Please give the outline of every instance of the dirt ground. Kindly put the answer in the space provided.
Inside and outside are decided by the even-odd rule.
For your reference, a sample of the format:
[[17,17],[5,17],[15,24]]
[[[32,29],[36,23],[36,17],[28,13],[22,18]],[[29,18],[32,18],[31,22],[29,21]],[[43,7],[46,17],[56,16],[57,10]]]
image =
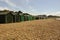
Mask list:
[[50,19],[47,19],[43,20],[39,20],[29,21],[17,23],[13,23],[5,24],[0,24],[0,40],[60,40],[60,21],[58,20]]

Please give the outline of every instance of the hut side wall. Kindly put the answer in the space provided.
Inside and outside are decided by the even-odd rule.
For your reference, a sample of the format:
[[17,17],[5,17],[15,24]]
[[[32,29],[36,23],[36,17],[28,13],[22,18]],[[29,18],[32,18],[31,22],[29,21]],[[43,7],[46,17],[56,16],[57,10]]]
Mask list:
[[13,21],[13,16],[10,14],[5,15],[7,16],[7,23],[12,23]]
[[36,20],[40,19],[38,18],[40,17],[35,17]]
[[24,21],[24,15],[20,15],[20,21]]
[[32,16],[30,14],[28,17],[29,22],[31,19],[32,21]]
[[0,15],[0,23],[5,23],[5,15]]
[[16,22],[20,22],[20,18],[19,15],[16,15]]
[[17,16],[13,15],[13,22],[16,22],[16,17]]
[[24,15],[24,21],[28,21],[28,16]]
[[35,20],[35,16],[32,16],[32,20]]

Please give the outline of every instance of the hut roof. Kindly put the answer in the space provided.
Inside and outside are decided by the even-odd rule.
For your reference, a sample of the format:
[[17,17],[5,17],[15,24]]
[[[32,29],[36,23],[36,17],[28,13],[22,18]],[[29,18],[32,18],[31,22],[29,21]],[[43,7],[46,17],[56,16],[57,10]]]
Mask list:
[[13,15],[17,15],[17,12],[12,12]]
[[25,15],[29,15],[31,14],[25,13],[22,14]]
[[6,12],[0,11],[0,15],[4,15],[9,13],[10,12]]
[[38,15],[38,17],[46,17],[46,15]]
[[23,15],[23,13],[19,13],[19,15]]
[[4,10],[2,11],[0,11],[0,15],[5,15],[9,13],[12,13],[14,11]]
[[22,15],[24,13],[13,12],[11,13],[14,15]]

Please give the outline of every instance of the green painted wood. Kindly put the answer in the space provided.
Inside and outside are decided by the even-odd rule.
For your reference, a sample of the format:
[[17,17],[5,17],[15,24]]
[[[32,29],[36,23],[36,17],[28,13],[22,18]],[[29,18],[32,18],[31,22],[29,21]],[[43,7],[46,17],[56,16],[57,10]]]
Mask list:
[[30,21],[32,20],[32,16],[30,14],[28,17],[29,22]]
[[6,17],[7,24],[8,23],[12,23],[13,21],[13,16],[11,14],[7,14]]
[[24,21],[28,21],[28,16],[24,15]]
[[36,17],[32,16],[32,20],[35,20],[35,18]]
[[24,15],[20,15],[20,21],[24,21]]
[[19,15],[16,15],[16,22],[20,22],[20,18]]

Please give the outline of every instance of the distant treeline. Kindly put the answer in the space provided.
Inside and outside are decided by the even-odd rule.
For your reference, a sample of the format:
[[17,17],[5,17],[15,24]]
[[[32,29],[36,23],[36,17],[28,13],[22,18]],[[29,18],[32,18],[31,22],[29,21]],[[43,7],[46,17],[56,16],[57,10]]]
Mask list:
[[48,15],[38,15],[37,14],[36,19],[43,19],[54,18],[60,18],[60,16],[50,15],[46,16]]

